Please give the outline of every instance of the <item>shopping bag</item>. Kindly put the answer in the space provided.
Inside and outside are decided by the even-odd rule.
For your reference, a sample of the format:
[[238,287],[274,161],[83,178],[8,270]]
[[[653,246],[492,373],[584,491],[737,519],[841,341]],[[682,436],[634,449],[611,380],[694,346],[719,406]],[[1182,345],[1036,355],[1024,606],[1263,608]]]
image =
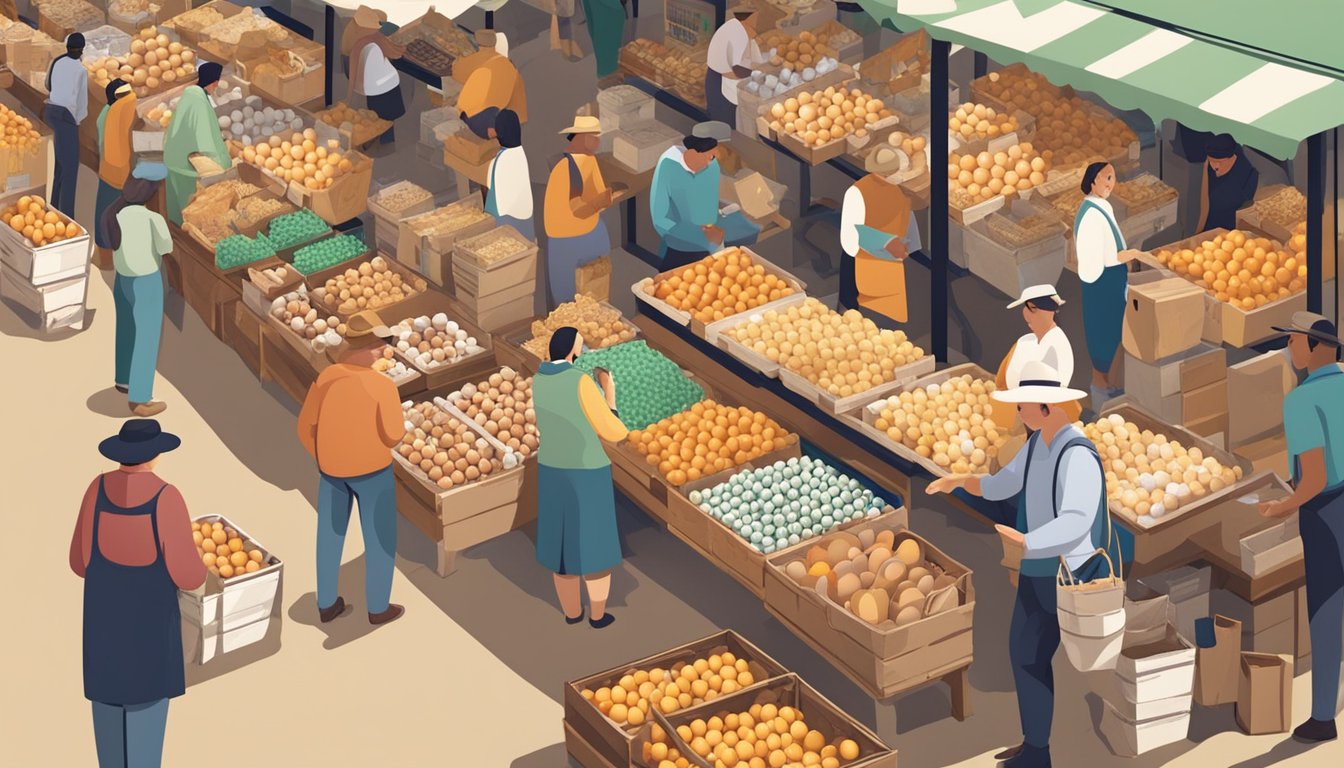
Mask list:
[[1240,670],[1242,622],[1222,615],[1214,615],[1213,620],[1214,645],[1210,647],[1199,647],[1196,652],[1195,701],[1203,706],[1213,706],[1229,703],[1236,703],[1238,695],[1238,681]]
[[1148,599],[1132,600],[1126,597],[1124,601],[1125,615],[1125,643],[1127,647],[1144,645],[1160,641],[1165,637],[1168,620],[1167,614],[1169,601],[1168,595],[1159,595]]
[[1089,561],[1080,567],[1080,571],[1087,569],[1099,556],[1106,567],[1106,575],[1081,582],[1068,567],[1066,561],[1061,557],[1057,577],[1057,609],[1079,616],[1097,615],[1124,610],[1125,589],[1122,572],[1118,572],[1111,556],[1105,549],[1098,548]]
[[1061,644],[1074,667],[1082,672],[1114,669],[1123,644],[1125,632],[1124,583],[1108,553],[1099,548],[1093,557],[1101,556],[1107,566],[1109,575],[1082,582],[1078,581],[1062,557],[1057,573],[1057,611],[1060,623]]
[[612,265],[609,257],[603,256],[580,266],[575,269],[575,294],[587,294],[594,299],[601,302],[609,301]]
[[1292,706],[1293,662],[1292,656],[1243,652],[1240,658],[1240,669],[1235,717],[1239,726],[1247,734],[1254,735],[1286,732],[1291,728]]

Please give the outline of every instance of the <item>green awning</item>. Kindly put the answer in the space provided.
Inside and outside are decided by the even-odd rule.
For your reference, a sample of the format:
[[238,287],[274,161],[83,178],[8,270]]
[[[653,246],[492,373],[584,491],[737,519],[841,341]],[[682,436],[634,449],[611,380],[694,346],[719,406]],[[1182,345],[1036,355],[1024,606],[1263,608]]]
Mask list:
[[1214,43],[1150,24],[1079,0],[862,0],[863,8],[879,20],[888,20],[904,32],[924,27],[932,37],[983,52],[1002,64],[1021,63],[1055,83],[1095,93],[1115,108],[1142,110],[1156,122],[1170,118],[1197,130],[1231,134],[1239,140],[1277,158],[1294,158],[1303,139],[1344,124],[1344,82],[1340,78],[1262,57],[1238,47]]

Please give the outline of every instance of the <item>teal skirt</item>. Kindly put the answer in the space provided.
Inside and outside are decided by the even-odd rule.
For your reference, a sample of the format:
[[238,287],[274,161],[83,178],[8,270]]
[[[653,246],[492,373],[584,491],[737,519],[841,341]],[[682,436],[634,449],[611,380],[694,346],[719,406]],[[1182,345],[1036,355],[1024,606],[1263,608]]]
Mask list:
[[1092,367],[1103,374],[1109,373],[1121,342],[1127,296],[1128,267],[1122,264],[1106,267],[1100,277],[1093,283],[1082,282],[1082,310],[1084,322],[1086,344]]
[[613,482],[610,466],[594,469],[565,469],[538,465],[538,508],[536,554],[538,562],[552,572],[564,575],[589,575],[611,570],[620,564],[622,558],[615,513]]

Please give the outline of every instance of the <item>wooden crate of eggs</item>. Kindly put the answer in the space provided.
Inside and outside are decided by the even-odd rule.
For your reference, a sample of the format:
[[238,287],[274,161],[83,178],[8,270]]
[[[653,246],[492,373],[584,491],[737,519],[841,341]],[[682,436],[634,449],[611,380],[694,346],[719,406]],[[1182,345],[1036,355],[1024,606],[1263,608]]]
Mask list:
[[826,536],[802,552],[793,551],[770,558],[767,563],[765,601],[768,610],[874,697],[880,700],[970,665],[973,656],[972,635],[975,594],[970,570],[906,527],[905,515],[890,515],[863,522],[852,528]]
[[340,319],[319,310],[306,290],[300,286],[300,290],[292,291],[272,299],[266,318],[268,324],[276,331],[278,336],[304,360],[316,370],[321,370],[329,365],[328,350],[345,343],[346,327]]
[[874,132],[894,127],[893,113],[882,101],[857,88],[848,88],[843,84],[812,92],[805,92],[772,105],[761,120],[769,119],[766,135],[772,134],[794,154],[814,166],[850,151],[849,137],[864,141]]
[[391,343],[397,358],[425,377],[426,387],[432,389],[457,383],[488,370],[493,363],[490,337],[483,330],[467,321],[442,311],[448,306],[441,295],[427,293],[396,306],[395,311],[382,313],[384,317],[404,318],[391,327],[398,334]]
[[273,616],[280,616],[276,608],[283,572],[283,562],[256,540],[223,516],[208,515],[192,521],[193,535],[199,555],[210,571],[204,588],[198,592],[178,591],[183,629],[184,655],[195,664],[205,664],[215,657],[259,641],[266,636]]
[[653,721],[655,711],[667,715],[696,706],[753,685],[789,674],[782,665],[734,631],[727,630],[566,683],[564,691],[564,723],[582,744],[611,766],[639,765],[645,741],[638,738],[642,727]]
[[451,404],[474,422],[488,434],[526,460],[534,456],[540,445],[532,396],[532,377],[523,375],[511,368],[506,366],[477,383],[468,384],[444,398]]
[[948,159],[949,216],[964,226],[975,223],[1017,198],[1029,196],[1034,189],[1046,182],[1050,168],[1049,161],[1037,151],[1031,142],[1022,142],[992,153],[987,150],[975,154],[950,152]]
[[92,103],[106,103],[105,89],[111,79],[119,77],[131,84],[136,95],[140,98],[196,81],[197,56],[195,52],[180,42],[174,41],[165,33],[153,26],[140,31],[131,42],[130,52],[120,56],[110,56],[100,60],[83,62],[90,73],[89,82]]

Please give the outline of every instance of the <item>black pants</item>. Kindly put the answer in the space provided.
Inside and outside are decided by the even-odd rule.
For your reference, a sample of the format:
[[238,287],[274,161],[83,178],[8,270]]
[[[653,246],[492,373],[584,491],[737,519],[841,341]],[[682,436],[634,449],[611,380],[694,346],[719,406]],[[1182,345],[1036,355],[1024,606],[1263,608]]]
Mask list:
[[846,309],[859,309],[859,296],[856,281],[855,258],[842,253],[840,261],[839,290],[839,304]]
[[665,253],[662,260],[661,269],[665,271],[676,269],[692,264],[708,256],[710,252],[704,251],[685,251],[674,249],[669,247],[665,249]]
[[[385,93],[366,97],[367,106],[381,118],[393,122],[405,115],[406,111],[400,85]],[[395,142],[395,129],[393,126],[380,137],[380,143],[387,144]]]
[[1029,747],[1048,749],[1054,706],[1054,689],[1052,660],[1060,644],[1060,629],[1057,614],[1056,580],[1054,576],[1047,577],[1020,575],[1010,628],[1009,647],[1024,741]]
[[50,194],[50,201],[53,207],[72,218],[75,216],[75,203],[79,165],[78,125],[69,111],[63,107],[47,104],[44,111],[44,119],[53,130],[55,165]]

